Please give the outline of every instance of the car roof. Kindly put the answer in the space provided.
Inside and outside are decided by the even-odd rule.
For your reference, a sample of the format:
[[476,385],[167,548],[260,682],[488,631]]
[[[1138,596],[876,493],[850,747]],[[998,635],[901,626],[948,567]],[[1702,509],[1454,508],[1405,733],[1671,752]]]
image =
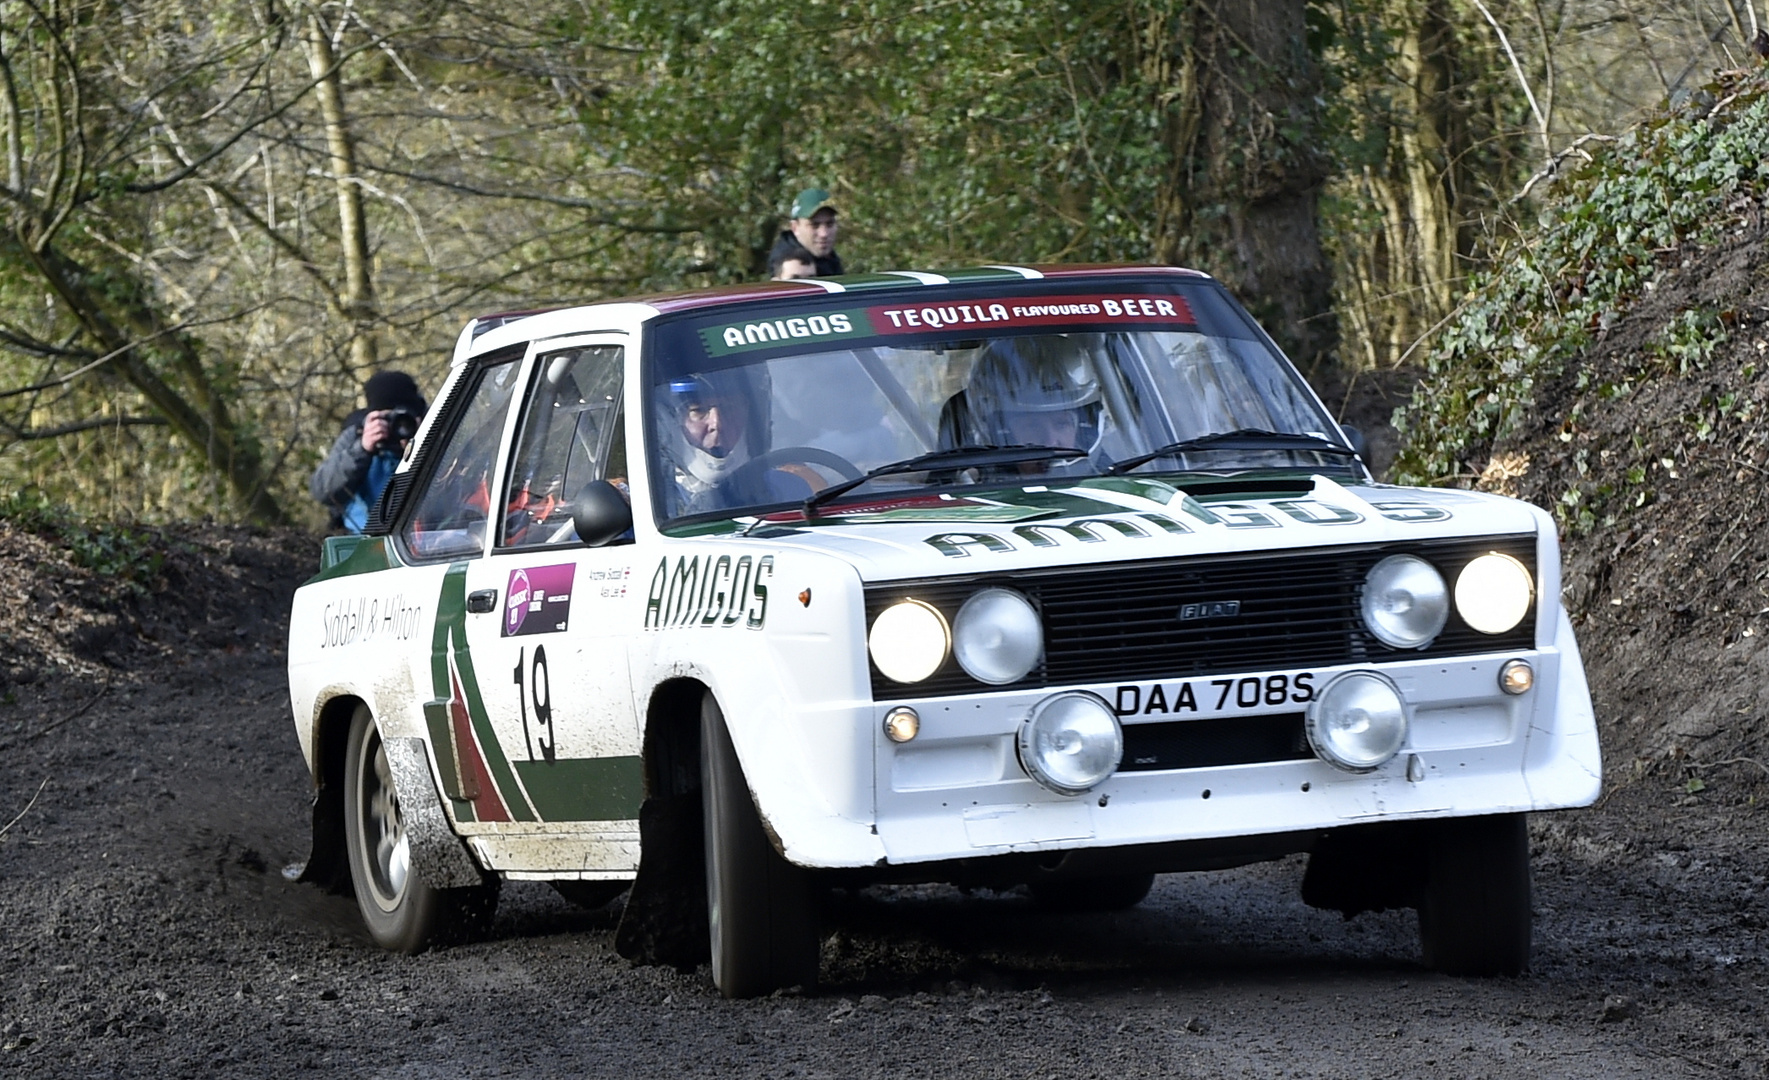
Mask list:
[[1049,264],[1027,265],[991,264],[944,271],[891,271],[783,281],[756,282],[620,298],[558,308],[493,313],[472,319],[458,338],[452,362],[459,365],[471,356],[535,338],[575,332],[593,332],[595,326],[582,321],[592,311],[611,324],[628,324],[665,314],[743,304],[759,300],[881,290],[899,290],[1000,281],[1058,280],[1124,276],[1128,274],[1172,275],[1208,281],[1210,275],[1186,268],[1143,264]]

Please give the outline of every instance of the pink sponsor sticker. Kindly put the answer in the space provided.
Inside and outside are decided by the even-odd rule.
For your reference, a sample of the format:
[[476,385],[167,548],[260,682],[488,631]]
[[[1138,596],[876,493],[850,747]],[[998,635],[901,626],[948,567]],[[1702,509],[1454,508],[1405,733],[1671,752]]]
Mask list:
[[575,563],[519,568],[511,572],[506,590],[505,611],[502,633],[504,637],[560,632],[567,630],[575,569]]

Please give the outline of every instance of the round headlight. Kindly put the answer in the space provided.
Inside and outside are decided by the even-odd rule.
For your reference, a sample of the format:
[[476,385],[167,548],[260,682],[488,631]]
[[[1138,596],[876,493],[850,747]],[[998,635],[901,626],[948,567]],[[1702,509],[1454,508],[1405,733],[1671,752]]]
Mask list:
[[1442,577],[1430,563],[1412,555],[1393,555],[1379,561],[1366,575],[1361,605],[1363,618],[1371,633],[1383,642],[1396,648],[1419,648],[1429,643],[1444,627],[1449,609],[1447,587]]
[[1117,769],[1123,750],[1122,732],[1116,714],[1104,700],[1091,693],[1075,691],[1054,695],[1039,702],[1019,728],[1017,744],[1021,765],[1034,780],[1049,789],[1064,795],[1080,795],[1107,778]]
[[921,601],[904,600],[884,610],[875,619],[868,637],[868,645],[873,662],[886,677],[900,683],[914,683],[928,678],[944,663],[951,642],[946,622],[938,610]]
[[1330,682],[1309,706],[1306,725],[1309,742],[1317,755],[1334,766],[1352,772],[1367,772],[1393,758],[1406,740],[1408,722],[1404,703],[1396,686],[1382,675],[1368,671],[1347,672]]
[[1026,597],[1015,591],[1002,588],[985,588],[972,595],[959,610],[953,625],[953,651],[962,669],[979,681],[994,685],[1013,683],[1025,677],[1037,663],[1042,653],[1042,628],[1038,614]]
[[1526,615],[1533,597],[1533,583],[1529,570],[1514,557],[1498,553],[1487,553],[1472,560],[1461,572],[1455,585],[1455,600],[1458,612],[1467,623],[1477,631],[1488,634],[1499,634],[1513,629]]

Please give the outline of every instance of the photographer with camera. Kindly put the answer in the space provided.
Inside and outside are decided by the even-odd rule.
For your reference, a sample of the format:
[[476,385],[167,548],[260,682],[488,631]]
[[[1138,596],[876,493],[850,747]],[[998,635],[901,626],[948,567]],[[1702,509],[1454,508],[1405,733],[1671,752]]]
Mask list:
[[401,371],[380,371],[364,383],[365,408],[354,411],[346,419],[343,429],[310,480],[310,494],[330,512],[330,532],[360,534],[366,525],[369,510],[391,478],[427,407],[413,379]]

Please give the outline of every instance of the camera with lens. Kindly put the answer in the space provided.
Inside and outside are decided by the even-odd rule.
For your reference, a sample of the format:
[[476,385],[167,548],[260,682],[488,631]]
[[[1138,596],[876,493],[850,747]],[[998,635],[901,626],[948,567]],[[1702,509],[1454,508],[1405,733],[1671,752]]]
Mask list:
[[389,440],[396,442],[403,442],[415,437],[420,421],[419,415],[408,409],[400,407],[390,410],[387,419],[389,427]]

